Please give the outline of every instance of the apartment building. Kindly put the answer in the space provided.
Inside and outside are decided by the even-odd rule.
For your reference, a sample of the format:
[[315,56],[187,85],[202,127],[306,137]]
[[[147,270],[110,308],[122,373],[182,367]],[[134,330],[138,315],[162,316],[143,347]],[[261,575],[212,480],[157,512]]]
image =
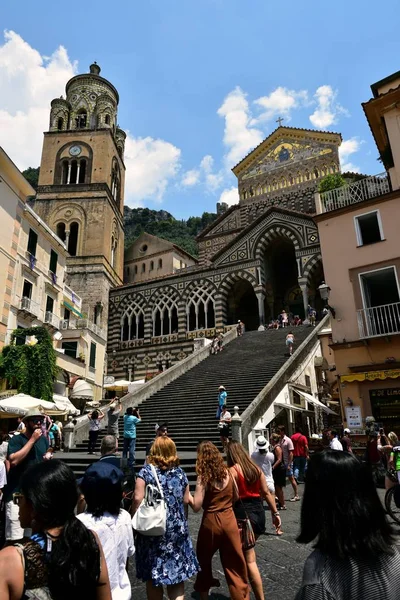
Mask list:
[[317,222],[321,246],[326,284],[324,292],[335,316],[332,320],[332,337],[330,347],[334,354],[343,422],[355,432],[364,431],[366,418],[372,416],[389,431],[394,430],[400,435],[400,246],[398,225],[400,221],[400,71],[371,86],[373,97],[362,105],[385,170],[377,175],[362,178],[351,184],[317,195]]

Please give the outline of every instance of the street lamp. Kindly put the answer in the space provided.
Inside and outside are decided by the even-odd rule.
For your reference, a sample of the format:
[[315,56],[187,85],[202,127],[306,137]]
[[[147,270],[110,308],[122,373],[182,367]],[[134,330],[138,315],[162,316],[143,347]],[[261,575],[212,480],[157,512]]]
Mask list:
[[324,302],[325,306],[330,312],[331,313],[333,318],[335,318],[335,312],[334,308],[329,305],[328,302],[330,294],[331,288],[324,282],[322,282],[322,283],[318,288],[321,298]]

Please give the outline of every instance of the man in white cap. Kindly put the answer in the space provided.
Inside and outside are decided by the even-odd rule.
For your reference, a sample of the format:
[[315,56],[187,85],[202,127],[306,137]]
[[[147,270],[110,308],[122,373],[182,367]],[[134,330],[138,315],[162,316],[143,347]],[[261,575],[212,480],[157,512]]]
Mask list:
[[344,451],[351,453],[352,453],[351,441],[350,436],[350,429],[346,428],[343,431],[343,435],[340,441],[341,441],[342,446]]
[[18,435],[14,435],[9,442],[8,448],[7,459],[10,465],[7,484],[5,491],[6,517],[6,527],[5,536],[7,541],[13,541],[20,540],[31,535],[31,531],[22,529],[19,522],[19,509],[17,504],[14,504],[13,499],[14,494],[19,492],[19,486],[21,478],[23,474],[29,466],[40,462],[45,459],[49,445],[47,438],[43,435],[41,427],[43,416],[39,409],[30,409],[25,415],[23,419],[25,426],[25,431]]
[[274,454],[269,451],[269,446],[268,442],[264,436],[258,436],[255,442],[255,446],[256,450],[251,454],[251,459],[259,466],[263,473],[266,479],[267,486],[269,490],[272,494],[275,494],[275,488],[272,471],[272,466],[274,462]]

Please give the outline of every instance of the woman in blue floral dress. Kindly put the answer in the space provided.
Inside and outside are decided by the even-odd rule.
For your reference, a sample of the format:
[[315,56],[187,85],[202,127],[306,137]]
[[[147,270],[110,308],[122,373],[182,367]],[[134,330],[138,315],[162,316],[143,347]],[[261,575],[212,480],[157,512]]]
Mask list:
[[198,572],[199,566],[189,534],[185,510],[189,500],[189,488],[187,476],[179,466],[179,459],[177,455],[175,443],[169,437],[158,437],[154,442],[148,459],[150,464],[141,469],[137,479],[132,507],[133,515],[144,498],[146,483],[156,484],[150,465],[154,465],[165,496],[167,515],[166,532],[164,536],[156,537],[137,535],[136,544],[136,563],[137,577],[146,582],[147,600],[163,600],[163,585],[167,586],[168,598],[175,600],[184,600],[184,582]]

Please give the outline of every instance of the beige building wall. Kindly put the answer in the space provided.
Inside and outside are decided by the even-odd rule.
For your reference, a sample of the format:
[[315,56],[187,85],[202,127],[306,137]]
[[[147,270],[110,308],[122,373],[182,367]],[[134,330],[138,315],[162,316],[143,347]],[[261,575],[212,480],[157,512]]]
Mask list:
[[[400,251],[398,225],[400,221],[400,194],[393,193],[390,199],[358,203],[341,210],[329,212],[317,217],[319,234],[323,259],[325,280],[331,289],[329,303],[336,310],[336,318],[332,322],[332,334],[334,342],[351,341],[359,339],[359,332],[357,318],[357,310],[363,308],[360,288],[359,273],[391,265],[395,266],[400,282]],[[356,222],[355,217],[378,210],[382,226],[383,241],[368,245],[360,246],[357,239]]]
[[34,195],[35,191],[28,182],[4,150],[0,146],[0,349],[4,346],[6,339],[16,269],[18,242],[23,209],[27,197]]

